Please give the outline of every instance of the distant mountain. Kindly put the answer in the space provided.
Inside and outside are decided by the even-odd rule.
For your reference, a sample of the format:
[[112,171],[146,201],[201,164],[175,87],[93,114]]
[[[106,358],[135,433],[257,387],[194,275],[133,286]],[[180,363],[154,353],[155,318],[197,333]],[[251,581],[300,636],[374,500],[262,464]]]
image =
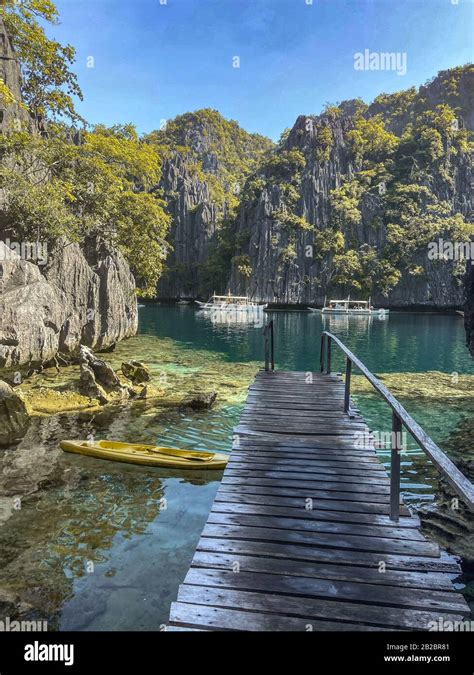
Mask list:
[[425,85],[393,94],[381,94],[369,105],[358,99],[327,107],[320,115],[300,116],[277,146],[261,136],[246,133],[234,122],[225,121],[216,111],[202,110],[173,119],[164,130],[151,133],[148,140],[166,147],[167,157],[159,189],[163,190],[173,221],[169,239],[174,249],[168,261],[168,271],[159,284],[160,297],[194,297],[229,288],[234,292],[248,294],[261,301],[292,303],[321,303],[326,295],[351,293],[352,297],[372,295],[373,301],[386,306],[460,307],[463,302],[464,262],[429,256],[428,243],[443,240],[465,241],[472,229],[471,210],[472,145],[469,132],[474,128],[474,69],[468,65],[442,72]]
[[231,258],[234,252],[232,247],[225,253],[226,238],[229,228],[235,221],[240,203],[240,196],[247,178],[274,148],[272,141],[260,135],[247,133],[234,121],[225,120],[216,110],[204,109],[182,115],[170,121],[163,130],[153,132],[146,137],[147,141],[159,146],[165,157],[159,189],[164,193],[172,219],[172,223],[168,239],[172,247],[165,272],[159,284],[159,295],[172,298],[198,295],[211,292],[214,287],[226,285],[229,279]]

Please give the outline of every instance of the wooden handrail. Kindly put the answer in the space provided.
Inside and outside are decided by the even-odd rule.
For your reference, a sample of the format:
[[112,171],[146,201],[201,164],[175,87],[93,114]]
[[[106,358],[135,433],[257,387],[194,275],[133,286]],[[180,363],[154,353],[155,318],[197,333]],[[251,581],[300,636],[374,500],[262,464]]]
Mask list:
[[398,445],[399,432],[403,425],[410,434],[471,511],[474,510],[474,486],[471,482],[424,431],[399,402],[390,392],[346,346],[334,335],[324,330],[321,340],[321,372],[324,372],[325,359],[323,355],[326,351],[327,359],[327,373],[331,373],[331,342],[335,343],[347,357],[346,366],[346,376],[348,372],[350,377],[346,380],[345,401],[345,408],[347,413],[349,403],[350,391],[350,378],[351,367],[348,362],[357,367],[392,409],[392,446],[391,469],[391,516],[392,520],[398,520],[399,498],[400,449]]

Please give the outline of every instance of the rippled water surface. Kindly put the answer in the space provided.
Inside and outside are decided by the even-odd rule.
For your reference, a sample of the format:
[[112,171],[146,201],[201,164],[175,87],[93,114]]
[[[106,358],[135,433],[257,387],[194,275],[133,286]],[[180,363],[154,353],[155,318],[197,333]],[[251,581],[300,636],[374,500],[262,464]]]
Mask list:
[[[49,619],[51,627],[84,630],[129,629],[157,630],[167,619],[169,607],[186,572],[220,480],[221,472],[184,472],[112,463],[63,453],[57,448],[60,438],[84,437],[91,431],[99,437],[229,452],[233,426],[237,423],[247,387],[264,358],[261,325],[221,320],[216,322],[186,306],[168,307],[153,305],[140,309],[140,335],[119,345],[115,353],[106,356],[117,369],[124,359],[137,358],[149,364],[156,384],[162,382],[178,395],[183,391],[218,391],[218,399],[213,410],[195,413],[171,406],[129,405],[92,415],[85,413],[36,418],[22,444],[0,453],[0,607]],[[319,340],[323,329],[336,333],[375,373],[381,375],[411,413],[443,448],[452,452],[452,439],[472,413],[474,366],[465,348],[462,318],[455,316],[392,313],[387,319],[347,318],[322,319],[320,315],[301,313],[273,313],[277,367],[306,371],[319,369]],[[414,509],[432,501],[438,476],[414,443],[410,443],[403,461],[403,492]],[[390,429],[390,417],[383,402],[354,377],[355,399],[373,430]],[[343,359],[335,353],[334,369],[343,370]],[[21,509],[15,508],[15,498],[21,498]]]

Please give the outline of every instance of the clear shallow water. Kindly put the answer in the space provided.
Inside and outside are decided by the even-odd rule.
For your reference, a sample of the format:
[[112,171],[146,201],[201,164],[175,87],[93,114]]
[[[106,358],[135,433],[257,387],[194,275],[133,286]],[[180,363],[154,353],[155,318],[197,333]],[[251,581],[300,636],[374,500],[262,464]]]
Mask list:
[[[147,362],[156,376],[166,372],[168,385],[179,390],[189,381],[204,391],[218,388],[219,400],[211,412],[194,413],[146,406],[128,406],[96,415],[78,414],[36,419],[22,445],[1,454],[0,512],[5,522],[0,528],[0,599],[49,621],[52,628],[86,630],[127,629],[158,630],[167,620],[169,607],[186,572],[218,486],[220,472],[180,472],[113,463],[65,454],[56,447],[63,437],[83,437],[92,430],[99,437],[118,438],[229,452],[233,427],[237,422],[247,387],[264,358],[261,326],[212,322],[189,307],[164,307],[153,305],[140,310],[140,336],[120,344],[115,354],[106,356],[118,368],[122,359],[137,358]],[[346,318],[323,319],[317,314],[274,312],[276,367],[299,370],[318,370],[320,337],[323,328],[335,333],[377,374],[399,374],[402,382],[415,372],[419,381],[427,371],[474,376],[474,365],[465,348],[462,318],[456,316],[393,314],[387,319]],[[413,397],[409,388],[397,395],[412,415],[442,447],[449,447],[449,436],[472,410],[472,402],[463,397],[460,402]],[[415,507],[432,500],[437,474],[412,442],[402,462],[404,497]],[[390,416],[381,399],[356,387],[355,399],[373,430],[390,430]],[[22,496],[22,510],[12,512],[11,501],[16,494]],[[343,370],[343,358],[334,351],[334,369]],[[428,376],[435,388],[439,375]]]

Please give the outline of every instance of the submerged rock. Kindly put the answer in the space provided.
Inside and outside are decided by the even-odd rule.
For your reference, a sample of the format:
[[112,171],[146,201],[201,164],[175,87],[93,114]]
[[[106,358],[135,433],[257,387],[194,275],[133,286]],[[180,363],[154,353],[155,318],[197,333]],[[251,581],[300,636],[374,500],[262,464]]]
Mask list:
[[97,399],[101,404],[105,404],[109,401],[105,390],[96,380],[93,370],[85,363],[81,363],[80,378],[80,384],[79,384],[81,392],[86,396],[92,399]]
[[181,403],[182,407],[188,407],[194,410],[208,409],[212,406],[215,401],[217,397],[217,392],[214,391],[206,394],[194,394],[184,399]]
[[150,381],[150,373],[147,367],[142,363],[138,361],[133,360],[131,361],[122,363],[121,369],[124,376],[130,380],[135,384],[141,384]]
[[80,389],[83,394],[97,400],[102,404],[106,404],[117,398],[124,399],[128,398],[132,393],[130,389],[122,384],[118,376],[110,365],[102,359],[100,359],[87,347],[83,345],[80,350]]
[[22,395],[14,390],[11,386],[0,379],[0,446],[7,446],[19,442],[25,434],[28,428],[30,421],[29,413],[24,399]]
[[95,378],[100,385],[107,389],[113,389],[121,386],[119,378],[111,366],[104,360],[97,357],[90,348],[82,345],[80,349],[80,363],[90,368]]

